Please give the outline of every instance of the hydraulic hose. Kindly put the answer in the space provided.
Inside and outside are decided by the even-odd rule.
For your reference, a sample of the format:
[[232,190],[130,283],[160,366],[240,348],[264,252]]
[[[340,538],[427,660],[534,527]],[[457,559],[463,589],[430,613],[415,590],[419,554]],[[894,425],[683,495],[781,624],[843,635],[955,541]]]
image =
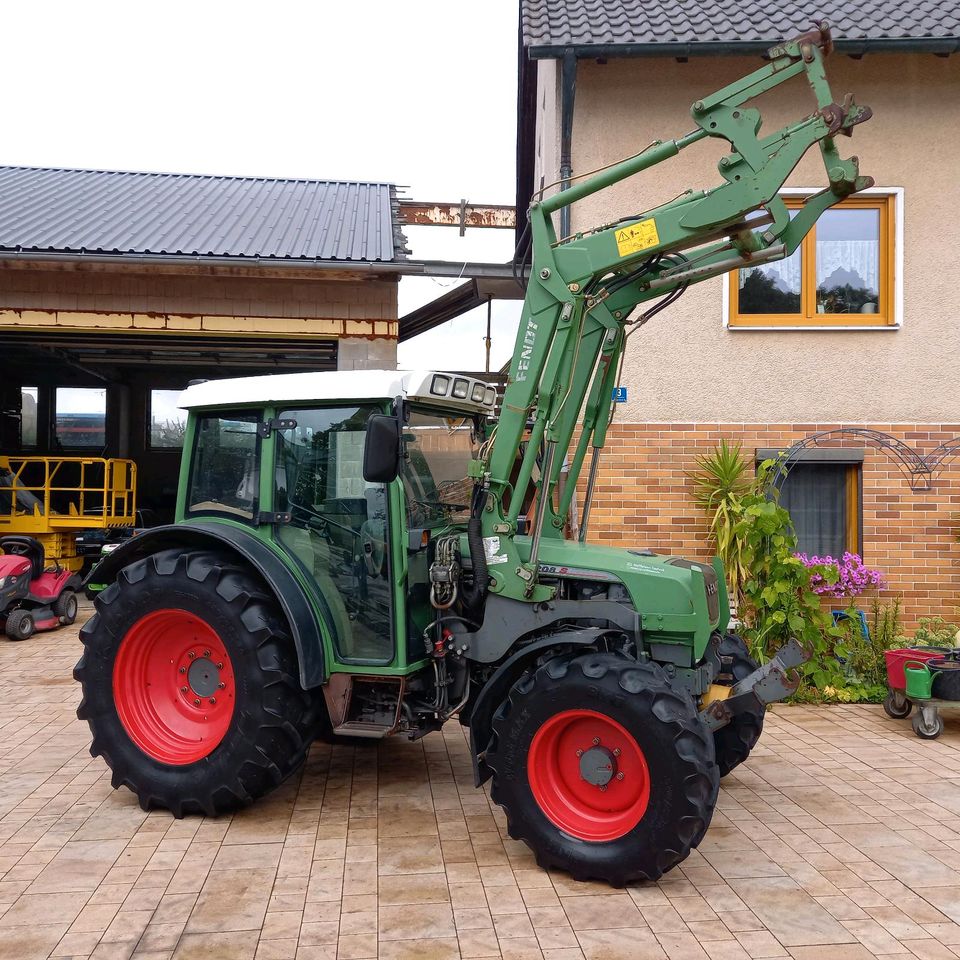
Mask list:
[[482,622],[482,605],[488,591],[490,579],[485,553],[481,525],[481,518],[487,495],[485,491],[479,489],[474,495],[473,505],[467,527],[467,538],[473,570],[473,583],[469,587],[465,585],[461,588],[461,596],[467,609],[472,615]]

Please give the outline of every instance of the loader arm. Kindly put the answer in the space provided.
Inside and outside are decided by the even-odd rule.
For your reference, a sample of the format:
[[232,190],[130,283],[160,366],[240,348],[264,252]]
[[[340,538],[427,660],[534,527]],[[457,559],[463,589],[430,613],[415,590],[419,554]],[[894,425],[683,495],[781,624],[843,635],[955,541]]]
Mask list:
[[[668,304],[688,286],[739,268],[779,260],[793,253],[821,213],[843,198],[872,185],[871,178],[859,176],[857,158],[841,159],[835,140],[872,115],[849,96],[840,104],[833,97],[822,65],[832,46],[826,23],[768,50],[766,65],[693,105],[694,130],[678,139],[655,142],[641,152],[530,206],[532,267],[497,430],[477,468],[479,493],[475,506],[483,536],[499,538],[500,563],[490,570],[490,591],[516,599],[547,600],[553,591],[537,582],[537,554],[542,537],[562,537],[566,514],[589,448],[593,449],[584,518],[588,518],[598,452],[604,445],[620,363],[630,325],[647,317],[630,317],[637,306],[655,299]],[[650,168],[709,136],[727,141],[731,149],[718,163],[723,183],[706,191],[688,191],[670,202],[569,237],[557,237],[551,215],[560,209]],[[811,89],[817,110],[771,134],[761,137],[761,112],[745,103],[802,74]],[[828,183],[791,218],[778,192],[805,152],[818,143]],[[515,545],[519,513],[536,464],[541,468],[530,555],[522,560]],[[568,481],[562,495],[556,496],[563,459],[579,426],[580,434],[570,460]],[[517,454],[529,423],[530,435],[517,469]]]

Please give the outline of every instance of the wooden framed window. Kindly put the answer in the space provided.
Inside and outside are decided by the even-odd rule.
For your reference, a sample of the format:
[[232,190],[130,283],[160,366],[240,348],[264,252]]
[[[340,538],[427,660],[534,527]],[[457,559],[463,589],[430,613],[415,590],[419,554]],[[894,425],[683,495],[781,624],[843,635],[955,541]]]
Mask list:
[[[812,556],[832,556],[839,559],[846,551],[862,555],[862,466],[865,452],[863,448],[814,448],[800,451],[779,484],[779,503],[791,513],[799,551]],[[757,450],[757,462],[778,457],[778,450]]]
[[[825,212],[804,239],[799,249],[788,259],[731,272],[728,279],[729,326],[735,328],[768,327],[822,328],[889,327],[898,325],[896,276],[897,258],[897,193],[872,193],[848,198]],[[802,196],[783,196],[789,210],[802,207]]]

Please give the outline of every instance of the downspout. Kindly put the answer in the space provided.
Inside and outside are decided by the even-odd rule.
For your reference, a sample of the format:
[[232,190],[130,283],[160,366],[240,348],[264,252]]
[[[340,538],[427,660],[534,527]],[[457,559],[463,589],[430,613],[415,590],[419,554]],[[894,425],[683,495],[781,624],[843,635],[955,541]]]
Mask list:
[[[561,113],[560,150],[560,191],[569,189],[572,173],[572,149],[573,123],[577,70],[577,58],[573,49],[566,49],[561,60],[561,100],[560,109]],[[560,238],[569,236],[571,231],[571,206],[564,206],[560,212]]]

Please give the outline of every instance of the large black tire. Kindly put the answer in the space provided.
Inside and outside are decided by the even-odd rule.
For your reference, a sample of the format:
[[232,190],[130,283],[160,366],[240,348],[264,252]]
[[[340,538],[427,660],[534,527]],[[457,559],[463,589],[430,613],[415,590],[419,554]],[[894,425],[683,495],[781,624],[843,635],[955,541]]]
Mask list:
[[[687,857],[706,832],[717,798],[719,782],[712,737],[700,719],[692,697],[673,687],[658,664],[637,662],[611,653],[591,653],[553,659],[521,676],[493,718],[494,735],[486,752],[486,761],[493,772],[491,796],[506,812],[510,836],[528,844],[541,867],[566,869],[577,880],[598,879],[619,887],[638,880],[654,880]],[[631,735],[645,758],[650,788],[646,808],[634,826],[613,839],[597,841],[572,836],[546,812],[536,798],[530,775],[539,781],[543,773],[535,761],[541,754],[534,738],[558,722],[556,718],[585,712],[616,723]],[[587,787],[577,783],[577,789],[597,789],[590,780]],[[569,744],[561,738],[565,757]],[[527,764],[534,743],[533,761]]]
[[[124,785],[136,794],[143,809],[166,808],[177,817],[197,812],[212,816],[248,804],[273,789],[298,769],[305,757],[315,725],[315,698],[300,688],[296,651],[276,602],[252,570],[216,553],[167,550],[130,564],[95,600],[97,612],[80,631],[85,650],[73,673],[84,689],[77,716],[88,721],[93,736],[90,753],[102,756],[113,772],[113,787]],[[160,616],[174,608],[213,630],[229,659],[234,700],[226,732],[208,755],[191,762],[166,763],[137,746],[120,717],[114,698],[114,667],[122,641],[149,614]]]
[[[761,706],[756,710],[746,711],[737,715],[727,726],[721,728],[714,733],[717,764],[720,770],[720,776],[724,777],[747,758],[760,737],[763,726],[765,708]],[[757,669],[758,665],[749,655],[745,643],[737,634],[727,634],[722,638],[719,648],[723,672],[713,681],[720,685],[731,686]]]

